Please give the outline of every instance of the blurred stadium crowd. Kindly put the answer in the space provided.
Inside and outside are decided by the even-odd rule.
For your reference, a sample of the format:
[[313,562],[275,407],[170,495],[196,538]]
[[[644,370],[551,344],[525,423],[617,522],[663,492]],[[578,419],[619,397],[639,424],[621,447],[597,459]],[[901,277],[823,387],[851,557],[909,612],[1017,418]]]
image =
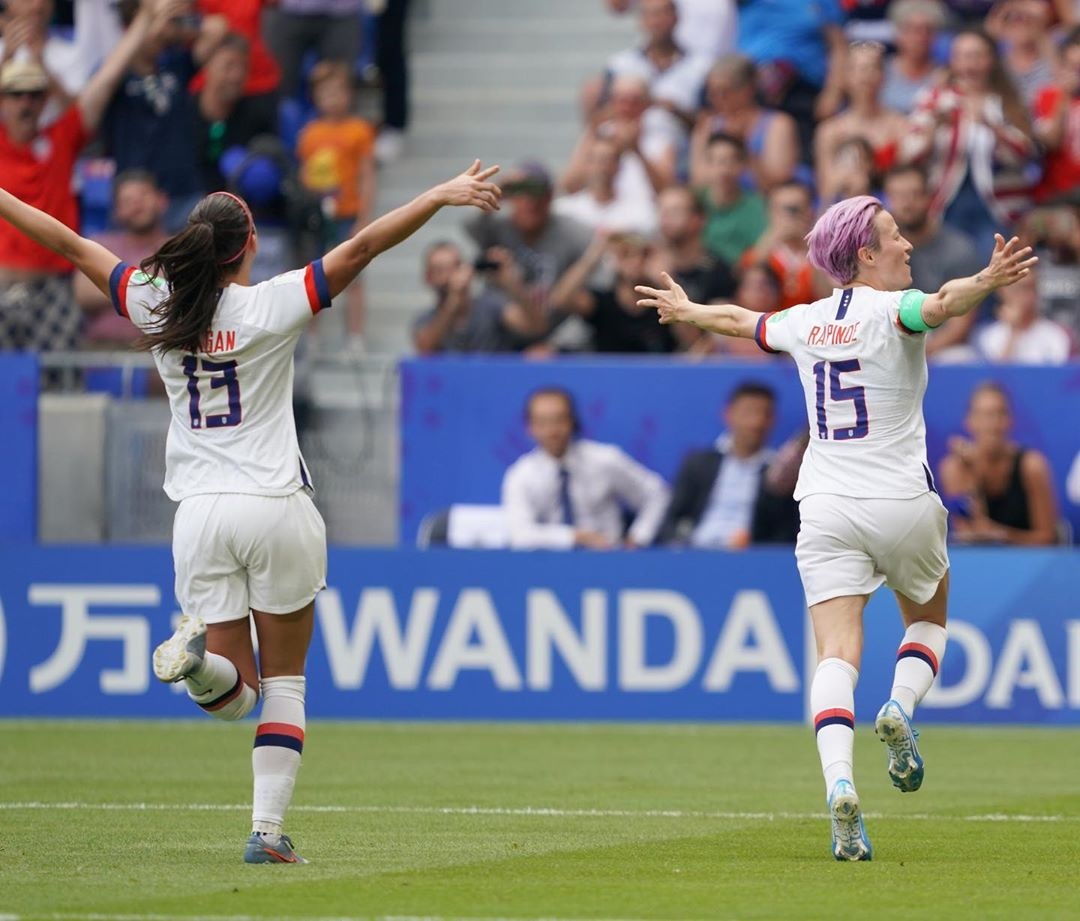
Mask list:
[[[1062,363],[1073,357],[1080,323],[1080,36],[1074,4],[1032,0],[942,3],[937,0],[827,0],[813,4],[767,0],[607,0],[613,13],[638,17],[640,41],[597,67],[597,76],[581,89],[581,135],[568,160],[554,176],[539,163],[525,163],[506,179],[507,215],[473,221],[467,229],[481,251],[473,266],[452,246],[431,247],[425,271],[438,303],[415,327],[417,351],[674,352],[761,358],[752,343],[724,342],[692,330],[661,328],[634,307],[633,286],[668,269],[698,301],[732,300],[761,312],[809,301],[831,290],[831,282],[808,265],[804,238],[818,213],[838,199],[862,193],[882,196],[913,245],[914,287],[935,291],[946,278],[974,273],[989,255],[995,232],[1020,233],[1045,255],[1038,277],[1007,292],[997,304],[930,337],[927,351],[936,361]],[[471,296],[475,272],[485,276],[483,295]]]
[[[449,240],[428,246],[421,270],[433,300],[411,331],[417,353],[514,352],[540,357],[564,353],[686,353],[699,359],[775,361],[749,344],[659,323],[636,307],[633,287],[669,271],[698,302],[731,300],[763,312],[814,300],[833,286],[807,262],[804,238],[819,212],[841,198],[866,193],[881,196],[912,243],[913,286],[928,291],[984,265],[996,232],[1021,234],[1043,257],[1037,275],[928,337],[931,361],[1060,365],[1074,359],[1080,324],[1080,2],[1059,0],[581,0],[608,7],[611,16],[637,17],[638,41],[607,60],[580,89],[580,138],[561,165],[525,161],[503,172],[504,210],[468,220],[471,253]],[[128,262],[148,256],[206,191],[231,188],[251,202],[261,228],[256,280],[304,264],[371,219],[379,164],[424,153],[408,146],[407,0],[6,0],[0,54],[0,182],[12,192],[101,240]],[[126,348],[137,334],[95,289],[55,257],[0,225],[0,352]],[[359,281],[344,296],[346,345],[363,354],[364,293]],[[358,113],[356,89],[375,86],[380,94],[378,126]]]
[[[865,193],[881,195],[914,245],[914,285],[927,291],[982,264],[996,231],[1022,234],[1044,257],[1038,275],[974,316],[931,335],[928,350],[934,361],[1061,363],[1073,357],[1080,318],[1080,17],[1072,0],[820,0],[605,0],[613,15],[637,16],[640,40],[605,62],[582,89],[580,139],[558,171],[531,161],[505,175],[505,214],[469,223],[475,255],[448,243],[429,247],[422,270],[435,302],[413,329],[416,351],[654,352],[760,355],[687,329],[664,329],[634,307],[633,285],[669,269],[698,301],[733,300],[762,311],[812,300],[831,285],[807,263],[803,237],[820,211],[841,197]],[[233,187],[254,205],[269,238],[257,274],[266,276],[304,262],[370,218],[379,161],[402,157],[407,123],[407,73],[403,39],[408,0],[9,0],[5,5],[0,88],[0,172],[8,189],[106,241],[129,261],[148,255],[205,191]],[[134,335],[90,286],[72,279],[63,262],[0,228],[0,348],[46,350],[125,345]],[[380,128],[357,114],[354,88],[377,72],[383,95]],[[357,284],[347,295],[348,331],[360,342],[364,321],[363,288]],[[146,31],[141,42],[119,41],[141,9]]]

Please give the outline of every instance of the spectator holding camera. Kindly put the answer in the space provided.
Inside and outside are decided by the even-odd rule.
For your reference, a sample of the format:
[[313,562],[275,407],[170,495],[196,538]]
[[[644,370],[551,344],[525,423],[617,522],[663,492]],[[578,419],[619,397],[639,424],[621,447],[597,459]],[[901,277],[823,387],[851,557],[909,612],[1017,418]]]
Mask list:
[[587,227],[570,217],[552,213],[552,179],[545,168],[537,162],[526,162],[508,173],[502,186],[503,196],[501,212],[494,214],[480,214],[465,223],[464,229],[476,243],[485,259],[494,265],[487,276],[488,284],[519,305],[532,317],[547,317],[551,289],[567,270],[586,252],[591,236]]
[[[502,504],[506,514],[510,543],[514,549],[632,548],[651,545],[668,502],[668,488],[660,476],[641,465],[616,446],[583,438],[574,399],[568,391],[557,387],[544,387],[533,392],[526,403],[527,430],[538,446],[514,462],[506,472],[502,486]],[[624,529],[624,509],[635,516],[628,529]]]
[[478,293],[474,292],[475,271],[495,269],[482,258],[474,265],[465,264],[458,246],[446,241],[439,241],[429,246],[425,254],[425,282],[436,296],[436,304],[417,320],[413,329],[413,342],[418,354],[427,355],[442,353],[492,353],[516,351],[527,341],[543,331],[530,324],[530,318],[524,309],[490,287]]

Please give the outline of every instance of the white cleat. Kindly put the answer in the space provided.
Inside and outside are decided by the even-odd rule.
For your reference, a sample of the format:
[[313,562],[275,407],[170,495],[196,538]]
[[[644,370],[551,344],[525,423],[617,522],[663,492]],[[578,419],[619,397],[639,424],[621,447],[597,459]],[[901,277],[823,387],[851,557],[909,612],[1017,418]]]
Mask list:
[[852,784],[846,780],[838,780],[834,786],[828,800],[828,804],[832,827],[832,850],[834,858],[839,861],[868,861],[872,859],[872,847],[866,832],[861,812],[858,796]]
[[205,657],[207,628],[203,620],[197,616],[183,615],[173,635],[158,646],[153,653],[153,669],[156,677],[162,682],[173,683],[182,679],[197,669],[202,663]]

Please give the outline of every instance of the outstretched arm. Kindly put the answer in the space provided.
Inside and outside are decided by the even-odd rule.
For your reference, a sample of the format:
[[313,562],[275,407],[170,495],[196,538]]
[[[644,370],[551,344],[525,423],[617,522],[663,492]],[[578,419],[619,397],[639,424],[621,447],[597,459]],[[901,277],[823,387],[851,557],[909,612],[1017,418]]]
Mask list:
[[498,211],[501,191],[497,185],[487,181],[499,171],[498,165],[482,169],[480,161],[476,160],[465,172],[423,193],[410,202],[378,218],[329,252],[322,261],[332,298],[343,291],[372,259],[411,236],[444,206],[475,206],[486,212]]
[[1019,238],[1014,236],[1007,243],[1001,234],[995,234],[996,243],[993,254],[987,267],[973,276],[951,280],[945,283],[938,292],[929,296],[922,302],[921,316],[927,327],[937,327],[951,317],[963,316],[975,308],[994,290],[1010,285],[1027,276],[1038,261],[1038,257],[1032,255],[1031,247],[1019,248]]
[[704,305],[691,302],[682,288],[665,272],[660,275],[667,289],[656,289],[645,286],[636,286],[635,291],[644,297],[636,302],[639,307],[652,307],[658,309],[661,325],[682,322],[689,323],[707,331],[731,337],[754,338],[755,330],[762,314],[733,304],[720,304]]
[[0,217],[28,237],[73,263],[108,299],[110,274],[120,260],[117,256],[96,242],[84,238],[55,218],[27,204],[0,188]]

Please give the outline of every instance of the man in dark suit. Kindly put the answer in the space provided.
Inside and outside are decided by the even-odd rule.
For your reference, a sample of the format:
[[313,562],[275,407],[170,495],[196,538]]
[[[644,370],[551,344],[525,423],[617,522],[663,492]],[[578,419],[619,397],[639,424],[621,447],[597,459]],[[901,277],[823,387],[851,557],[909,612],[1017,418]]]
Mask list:
[[711,449],[691,452],[684,459],[673,486],[671,499],[655,542],[707,549],[738,549],[753,543],[794,543],[798,530],[798,508],[791,495],[806,439],[799,435],[776,452],[766,446],[775,421],[775,392],[763,384],[748,382],[739,385],[728,399],[723,415],[726,431]]

